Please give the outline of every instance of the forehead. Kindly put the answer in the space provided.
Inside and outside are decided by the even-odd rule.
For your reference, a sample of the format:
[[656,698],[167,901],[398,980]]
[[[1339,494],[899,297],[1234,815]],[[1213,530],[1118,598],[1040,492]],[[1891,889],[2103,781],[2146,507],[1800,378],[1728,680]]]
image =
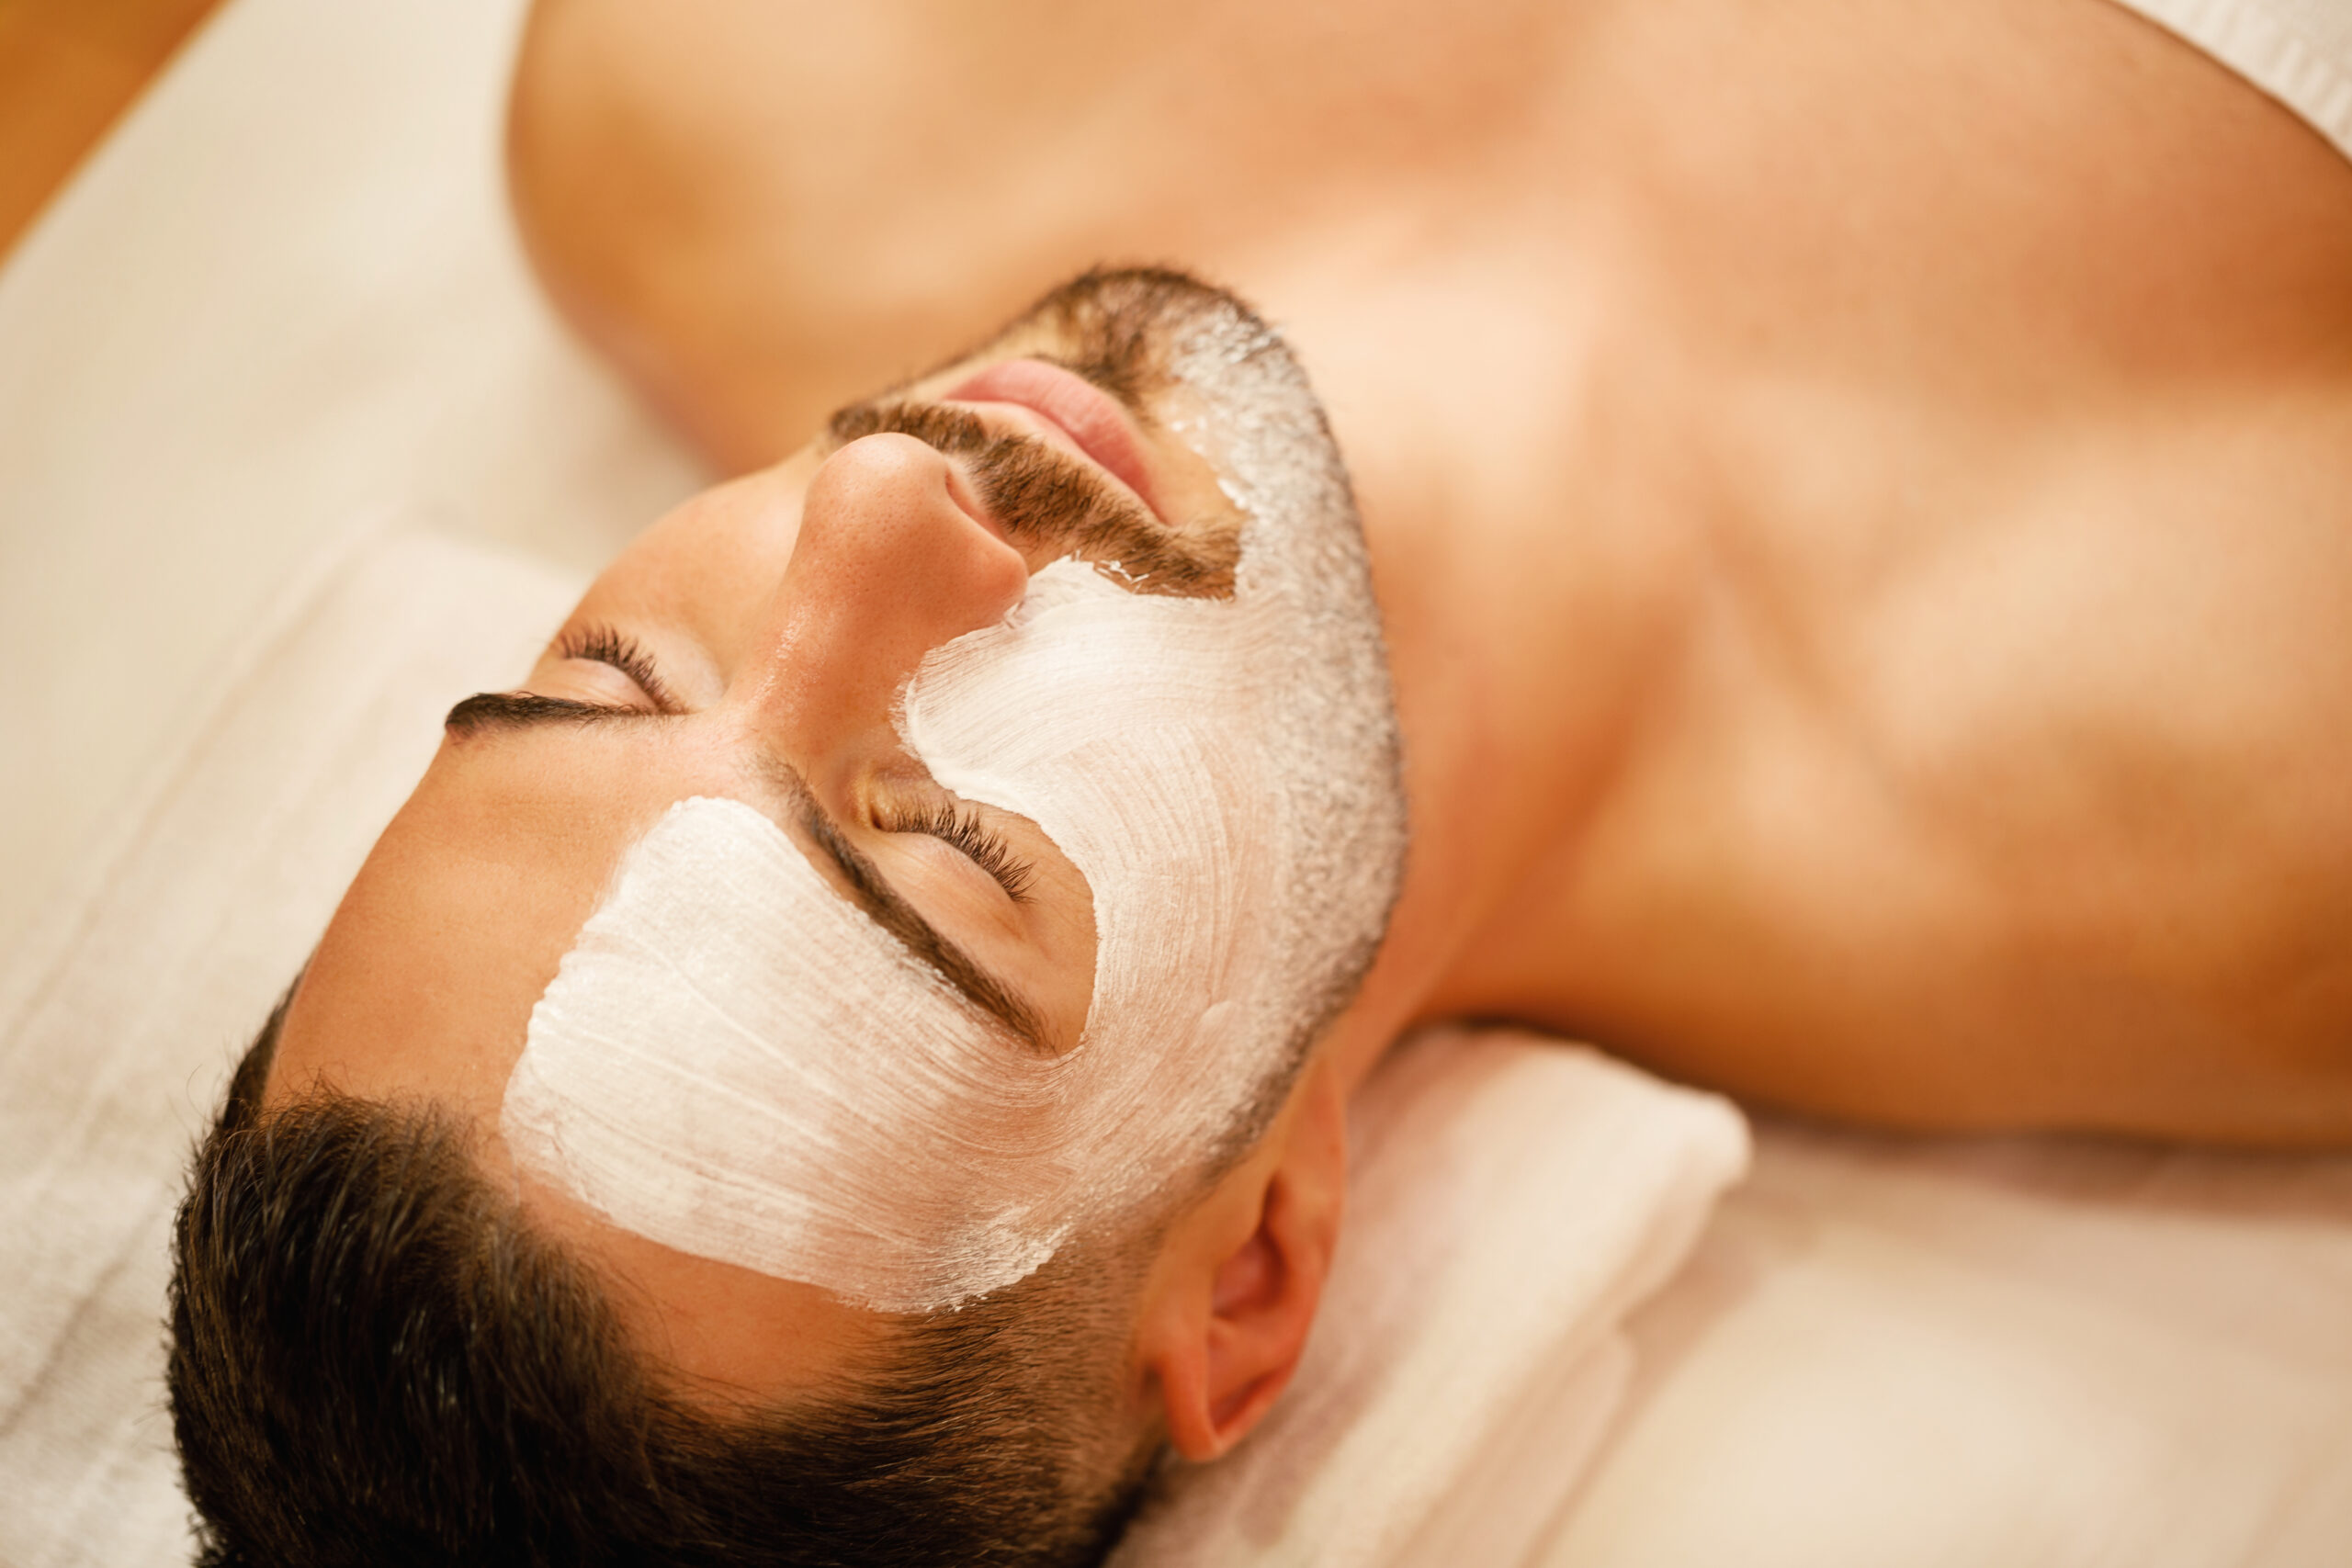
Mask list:
[[447,747],[364,862],[306,969],[285,1021],[266,1093],[274,1100],[317,1083],[370,1100],[435,1099],[465,1117],[493,1116],[531,1009],[603,893],[624,846],[644,829],[662,790],[708,787],[734,775],[723,760],[687,744],[632,748],[625,761],[642,792],[600,789],[592,781],[612,771],[582,765],[580,749],[610,747],[620,764],[619,739],[582,730],[553,748],[526,736],[458,758]]

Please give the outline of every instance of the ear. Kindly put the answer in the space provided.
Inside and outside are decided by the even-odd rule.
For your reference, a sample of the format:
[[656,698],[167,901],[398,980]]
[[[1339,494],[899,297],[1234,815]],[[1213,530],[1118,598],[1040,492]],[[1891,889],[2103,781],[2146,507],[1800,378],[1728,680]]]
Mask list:
[[1307,1339],[1336,1246],[1344,1203],[1346,1179],[1345,1106],[1337,1074],[1320,1057],[1306,1071],[1283,1111],[1258,1146],[1175,1226],[1157,1259],[1140,1320],[1139,1360],[1163,1407],[1170,1441],[1188,1460],[1205,1462],[1225,1453],[1261,1419],[1288,1382]]

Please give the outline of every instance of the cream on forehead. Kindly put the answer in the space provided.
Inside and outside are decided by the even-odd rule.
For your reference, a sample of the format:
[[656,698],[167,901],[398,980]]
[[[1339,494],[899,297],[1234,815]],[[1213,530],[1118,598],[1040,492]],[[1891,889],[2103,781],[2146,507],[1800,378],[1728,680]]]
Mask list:
[[[1088,879],[1098,929],[1094,991],[1079,1044],[1057,1059],[1012,1047],[819,876],[773,822],[736,802],[681,802],[638,845],[534,1013],[502,1119],[518,1158],[625,1226],[665,1244],[900,1311],[944,1306],[1022,1279],[1077,1229],[1132,1209],[1204,1158],[1298,1045],[1298,1021],[1377,939],[1403,842],[1384,670],[1359,547],[1300,527],[1302,513],[1347,508],[1344,482],[1262,417],[1264,400],[1306,397],[1294,365],[1227,318],[1196,333],[1179,375],[1220,407],[1262,410],[1217,434],[1249,524],[1234,600],[1135,596],[1074,560],[1045,567],[1011,618],[935,649],[908,686],[898,716],[901,738],[945,789],[1032,818]],[[1318,548],[1261,549],[1269,521]]]

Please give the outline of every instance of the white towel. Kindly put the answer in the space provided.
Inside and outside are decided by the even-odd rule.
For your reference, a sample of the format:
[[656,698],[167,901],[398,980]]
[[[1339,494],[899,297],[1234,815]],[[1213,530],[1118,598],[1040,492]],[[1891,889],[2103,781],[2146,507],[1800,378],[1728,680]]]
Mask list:
[[1255,1434],[1214,1465],[1171,1468],[1113,1561],[1115,1568],[1235,1568],[1254,1564],[1353,1568],[1507,1567],[1521,1561],[1573,1490],[1622,1396],[1632,1359],[1617,1327],[1627,1311],[1673,1274],[1724,1189],[1747,1168],[1746,1123],[1725,1100],[1667,1086],[1600,1055],[1521,1031],[1442,1030],[1418,1036],[1384,1065],[1352,1108],[1350,1213],[1323,1309],[1295,1383]]
[[2352,0],[2118,0],[2122,5],[2161,25],[2208,53],[2305,119],[2348,158],[2352,158]]

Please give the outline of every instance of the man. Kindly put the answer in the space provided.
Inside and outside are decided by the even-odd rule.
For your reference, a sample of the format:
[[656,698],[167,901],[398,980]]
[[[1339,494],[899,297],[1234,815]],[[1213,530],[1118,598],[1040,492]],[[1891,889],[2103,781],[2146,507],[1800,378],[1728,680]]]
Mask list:
[[[576,0],[536,18],[514,100],[517,207],[558,299],[741,479],[660,525],[603,578],[526,690],[460,704],[442,758],[370,861],[199,1160],[175,1304],[175,1402],[192,1488],[225,1561],[1062,1561],[1096,1551],[1157,1443],[1212,1459],[1263,1413],[1298,1355],[1338,1226],[1344,1097],[1411,1022],[1467,1014],[1525,1018],[1760,1100],[1907,1127],[2059,1127],[2291,1146],[2352,1141],[2352,168],[2277,104],[2107,0],[1971,7],[1534,5],[1333,24],[1305,6],[1125,17],[643,8]],[[1251,562],[1348,537],[1336,487],[1287,510],[1233,460],[1267,426],[1310,477],[1317,418],[1217,389],[1208,364],[1288,364],[1246,312],[1166,273],[1103,274],[899,395],[869,397],[1102,257],[1178,256],[1281,319],[1352,470],[1402,742],[1413,845],[1376,964],[1332,1017],[1385,904],[1379,684],[1351,674],[1350,615],[1262,591]],[[1269,659],[1273,701],[1212,633],[1165,667],[1216,671],[1187,706],[1150,682],[1122,715],[1105,638],[1199,612]],[[1021,747],[1061,693],[1128,749],[1110,790]],[[1241,738],[1218,767],[1147,764],[1155,716],[1210,714]],[[1174,836],[1118,832],[1127,793],[1166,780]],[[1155,972],[1136,912],[1209,911]],[[1317,712],[1352,740],[1339,775],[1317,771]],[[1250,803],[1338,779],[1308,809],[1255,819]],[[1296,887],[1322,822],[1351,848]],[[1118,869],[1134,843],[1173,845],[1152,877]],[[838,1024],[876,1019],[866,1078]]]

